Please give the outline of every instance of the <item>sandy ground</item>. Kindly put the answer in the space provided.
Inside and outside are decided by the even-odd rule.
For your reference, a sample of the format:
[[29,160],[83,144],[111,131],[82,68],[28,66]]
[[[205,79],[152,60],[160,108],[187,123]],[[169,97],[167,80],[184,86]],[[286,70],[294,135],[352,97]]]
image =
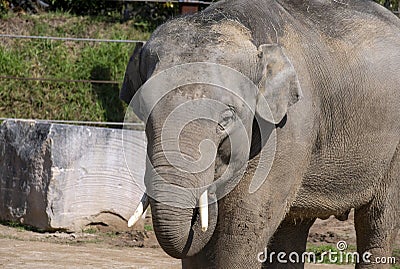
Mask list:
[[[41,268],[84,268],[130,268],[134,269],[139,268],[159,269],[180,268],[180,261],[167,256],[159,247],[153,232],[136,231],[124,232],[99,231],[87,233],[41,233],[29,231],[19,227],[15,228],[0,225],[0,268],[10,269]],[[335,246],[338,241],[345,240],[348,245],[355,245],[355,236],[352,218],[344,222],[333,219],[317,221],[310,231],[309,244],[314,245],[330,245]],[[355,267],[350,265],[342,266],[334,265],[306,264],[305,269],[347,269]],[[398,238],[395,248],[400,248],[400,238]]]
[[[114,248],[101,244],[86,244],[81,246],[35,241],[23,241],[16,239],[1,238],[0,241],[0,268],[8,269],[18,269],[27,268],[36,269],[51,268],[55,269],[68,268],[80,268],[84,269],[95,268],[108,268],[157,269],[161,268],[170,269],[180,268],[180,261],[169,257],[159,248]],[[305,269],[317,269],[330,268],[341,269],[354,268],[351,266],[340,266],[307,264]]]
[[145,248],[111,248],[101,244],[89,244],[82,246],[67,245],[44,242],[32,242],[20,241],[13,239],[0,239],[0,268],[8,268],[12,269],[21,268],[35,268],[39,269],[48,268],[58,269],[65,268],[80,268],[84,269],[95,268],[165,268],[180,268],[180,262],[167,256],[161,249]]

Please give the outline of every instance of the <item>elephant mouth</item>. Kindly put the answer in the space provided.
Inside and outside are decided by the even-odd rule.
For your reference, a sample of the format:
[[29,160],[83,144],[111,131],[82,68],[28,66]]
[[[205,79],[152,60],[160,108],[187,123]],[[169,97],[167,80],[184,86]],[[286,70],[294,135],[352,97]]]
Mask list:
[[[208,196],[208,190],[205,190],[201,195],[199,199],[198,206],[195,210],[193,216],[192,223],[192,227],[194,223],[194,220],[199,219],[201,225],[201,229],[204,233],[208,230],[209,224],[209,214],[208,207],[209,203]],[[142,216],[149,206],[150,204],[150,200],[147,194],[145,193],[144,193],[139,204],[134,213],[129,219],[128,222],[128,227],[133,227]],[[198,218],[195,217],[198,216]]]
[[[206,232],[208,228],[208,190],[205,190],[201,195],[199,200],[198,207],[196,207],[193,215],[193,219],[195,219],[196,214],[197,215],[199,216],[199,220],[201,224],[201,231]],[[150,205],[150,201],[149,196],[145,193],[144,193],[135,211],[128,221],[128,226],[129,228],[135,225],[138,221],[143,215],[144,213]],[[193,220],[192,223],[193,225]]]
[[165,252],[175,258],[181,259],[195,255],[208,243],[215,230],[218,214],[218,207],[216,199],[214,199],[215,194],[210,190],[205,190],[200,196],[197,205],[192,208],[189,206],[185,208],[176,207],[157,201],[144,192],[144,194],[135,212],[129,220],[128,225],[131,227],[139,220],[150,204],[151,210],[153,221],[153,227],[158,241]]

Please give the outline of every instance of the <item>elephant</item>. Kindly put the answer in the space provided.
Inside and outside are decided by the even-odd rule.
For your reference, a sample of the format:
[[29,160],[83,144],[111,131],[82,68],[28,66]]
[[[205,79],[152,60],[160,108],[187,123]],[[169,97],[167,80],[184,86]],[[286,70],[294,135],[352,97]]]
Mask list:
[[137,45],[128,63],[120,96],[145,123],[145,131],[148,143],[145,179],[146,192],[135,214],[134,220],[150,205],[155,234],[163,250],[171,256],[182,260],[182,268],[304,268],[303,260],[278,260],[275,256],[261,257],[269,253],[305,253],[308,231],[317,218],[327,218],[332,215],[342,220],[354,209],[358,254],[368,253],[368,259],[358,260],[355,268],[388,268],[388,264],[373,263],[379,257],[391,256],[392,246],[400,225],[400,19],[372,1],[358,0],[221,0],[198,13],[172,19],[156,29],[146,43]]

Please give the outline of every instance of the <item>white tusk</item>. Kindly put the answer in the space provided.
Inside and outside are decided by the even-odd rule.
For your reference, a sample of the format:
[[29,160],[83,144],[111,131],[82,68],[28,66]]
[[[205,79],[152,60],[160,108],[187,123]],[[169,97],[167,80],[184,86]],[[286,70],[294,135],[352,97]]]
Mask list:
[[130,218],[128,222],[128,227],[132,227],[140,218],[146,210],[149,205],[149,201],[148,197],[146,193],[145,192],[137,208],[134,213]]
[[206,232],[208,228],[208,191],[206,190],[200,197],[199,204],[200,214],[200,218],[202,230],[204,232]]

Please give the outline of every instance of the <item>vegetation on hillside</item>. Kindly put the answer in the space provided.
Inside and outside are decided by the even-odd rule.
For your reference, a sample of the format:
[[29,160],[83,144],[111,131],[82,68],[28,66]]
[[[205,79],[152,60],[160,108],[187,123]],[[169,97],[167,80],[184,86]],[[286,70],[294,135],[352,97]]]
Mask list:
[[6,16],[9,12],[20,13],[24,13],[33,14],[42,13],[46,11],[68,13],[73,15],[86,16],[99,16],[106,17],[110,20],[118,21],[122,22],[130,20],[134,21],[135,26],[147,30],[153,30],[168,19],[176,16],[179,12],[179,8],[178,4],[169,2],[129,2],[102,0],[91,1],[87,0],[0,0],[0,18]]
[[[165,3],[147,2],[130,2],[102,0],[98,0],[94,1],[90,0],[0,0],[0,14],[3,13],[3,14],[9,10],[18,11],[22,10],[33,13],[36,13],[40,10],[61,11],[79,15],[103,15],[117,12],[121,13],[126,12],[132,12],[138,18],[152,24],[158,21],[162,21],[163,18],[172,16],[176,14],[178,10],[177,5],[170,2]],[[373,0],[393,11],[397,11],[399,8],[399,4],[400,0]],[[214,2],[219,0],[209,0]],[[127,14],[124,14],[125,19]]]
[[384,6],[390,10],[393,11],[399,11],[400,0],[373,0],[376,2]]
[[[127,62],[136,44],[130,43],[105,43],[40,40],[0,39],[0,75],[30,78],[53,78],[75,80],[107,80],[120,82],[116,84],[104,84],[55,82],[51,81],[29,81],[10,79],[0,79],[0,117],[69,120],[111,121],[122,121],[124,116],[124,106],[118,97]],[[148,39],[149,33],[136,30],[131,23],[110,23],[99,18],[81,17],[55,13],[34,16],[22,15],[18,16],[12,15],[1,21],[0,28],[2,33],[30,35],[88,37],[106,39],[119,39],[144,40]]]

